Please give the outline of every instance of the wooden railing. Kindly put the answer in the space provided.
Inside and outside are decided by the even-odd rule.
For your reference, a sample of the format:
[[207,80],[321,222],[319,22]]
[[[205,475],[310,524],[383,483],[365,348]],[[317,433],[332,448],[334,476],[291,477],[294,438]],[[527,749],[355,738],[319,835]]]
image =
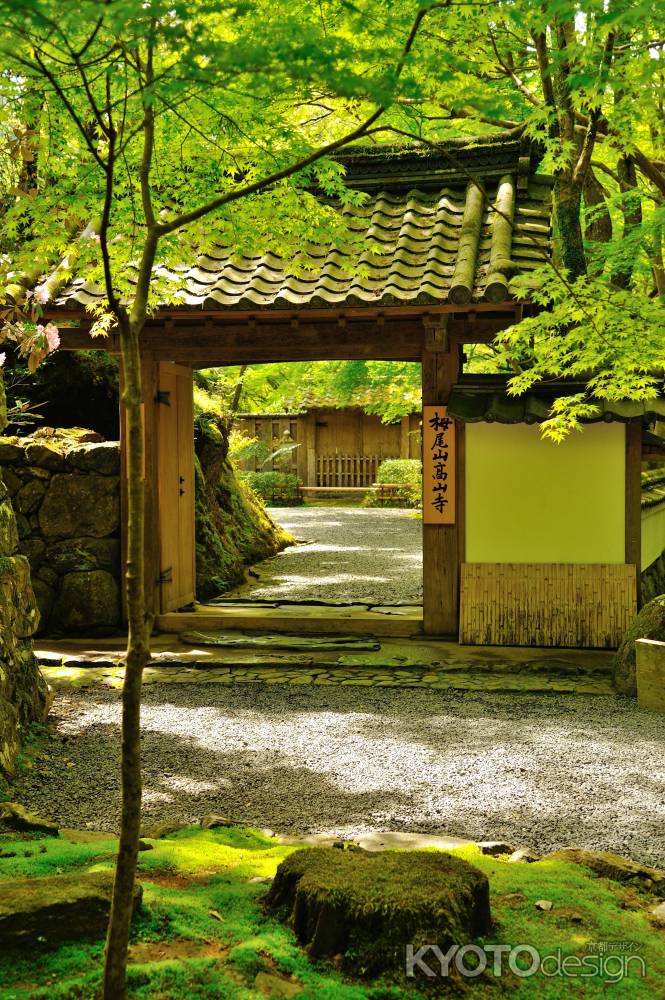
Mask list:
[[321,455],[316,457],[316,486],[321,487],[370,487],[376,480],[378,469],[383,457],[375,455],[336,455]]

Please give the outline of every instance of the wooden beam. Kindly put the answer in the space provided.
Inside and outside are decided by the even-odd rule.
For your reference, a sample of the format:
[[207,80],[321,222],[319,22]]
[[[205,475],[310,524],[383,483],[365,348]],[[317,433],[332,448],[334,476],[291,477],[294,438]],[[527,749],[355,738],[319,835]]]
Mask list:
[[304,480],[304,485],[311,487],[316,486],[317,479],[316,472],[316,421],[315,414],[310,412],[305,415],[304,422],[303,447],[306,455],[306,474]]
[[637,597],[638,609],[641,603],[640,585],[641,565],[641,474],[642,452],[642,429],[639,420],[626,423],[625,498],[625,562],[636,566]]
[[[457,635],[459,624],[459,521],[452,525],[423,524],[423,627],[426,635]],[[460,355],[459,348],[446,353],[424,350],[422,358],[423,405],[445,404],[458,377]],[[459,488],[460,470],[458,466],[456,479],[458,483],[457,508],[459,512]]]
[[465,424],[460,422],[457,426],[457,475],[456,479],[457,485],[457,536],[459,573],[466,558],[465,529],[465,514],[466,492],[465,478],[466,460],[466,443]]
[[[379,318],[396,318],[402,321],[407,318],[420,318],[424,315],[450,315],[456,318],[462,317],[466,310],[465,305],[451,303],[442,304],[374,306],[366,304],[351,307],[347,305],[298,309],[290,308],[256,308],[252,310],[220,307],[213,309],[204,309],[197,306],[181,307],[170,305],[157,310],[150,319],[160,324],[165,321],[186,322],[210,320],[216,323],[224,320],[245,326],[249,321],[266,320],[272,322],[297,320],[301,322],[352,320],[370,321]],[[57,322],[60,327],[72,322],[86,326],[92,322],[83,308],[76,305],[70,308],[52,307],[46,311],[45,318]],[[480,313],[513,314],[518,307],[533,308],[533,304],[516,300],[501,303],[481,301],[472,303],[469,307]]]
[[400,458],[405,459],[409,459],[410,443],[410,416],[408,415],[401,418],[400,427]]
[[[445,335],[451,344],[488,342],[514,321],[514,312],[477,313],[475,306],[472,313],[427,316],[428,335],[420,317],[402,319],[389,313],[383,322],[346,320],[343,327],[336,321],[324,319],[301,323],[295,328],[289,323],[263,318],[259,322],[239,324],[225,315],[224,319],[159,323],[152,320],[142,334],[142,348],[160,359],[197,367],[306,360],[420,360],[424,346],[440,350],[449,347],[441,338],[441,320],[448,320]],[[120,353],[119,338],[114,334],[104,337],[91,338],[87,327],[69,328],[62,326],[60,330],[61,350],[104,350],[112,354]],[[431,340],[436,329],[435,343]]]
[[213,606],[197,605],[195,612],[176,612],[160,615],[157,620],[157,627],[160,632],[177,633],[194,630],[201,631],[223,631],[227,629],[257,632],[303,634],[327,634],[390,637],[403,637],[416,636],[422,634],[422,620],[419,610],[394,616],[371,611],[356,611],[342,607],[335,609],[294,605],[275,608],[261,608],[229,604]]

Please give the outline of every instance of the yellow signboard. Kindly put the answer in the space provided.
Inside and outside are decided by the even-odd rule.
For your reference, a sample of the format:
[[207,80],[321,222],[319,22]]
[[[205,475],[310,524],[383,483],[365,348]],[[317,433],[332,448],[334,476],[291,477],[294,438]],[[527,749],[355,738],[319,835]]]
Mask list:
[[456,445],[454,420],[448,417],[446,406],[423,406],[423,521],[427,524],[454,525],[456,518]]

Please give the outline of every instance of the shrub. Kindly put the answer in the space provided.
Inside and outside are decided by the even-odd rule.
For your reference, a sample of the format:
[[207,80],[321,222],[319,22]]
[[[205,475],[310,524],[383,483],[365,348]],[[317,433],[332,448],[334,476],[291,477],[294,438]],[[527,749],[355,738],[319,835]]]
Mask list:
[[368,506],[392,506],[417,508],[421,506],[422,500],[422,462],[417,459],[387,459],[380,466],[377,473],[377,484],[397,484],[401,487],[393,493],[390,499],[381,499],[378,492],[371,494],[366,501]]
[[265,501],[274,505],[282,505],[289,506],[303,503],[300,487],[301,485],[299,478],[293,474],[275,471],[265,472],[246,472],[242,474],[245,481],[255,493]]

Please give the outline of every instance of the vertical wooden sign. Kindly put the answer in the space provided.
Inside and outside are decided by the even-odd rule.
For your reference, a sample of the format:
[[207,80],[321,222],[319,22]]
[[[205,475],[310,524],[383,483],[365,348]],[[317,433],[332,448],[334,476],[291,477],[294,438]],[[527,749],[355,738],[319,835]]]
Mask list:
[[444,525],[454,525],[456,520],[456,474],[455,429],[454,420],[447,415],[447,407],[443,406],[428,405],[423,407],[423,520],[425,524]]

